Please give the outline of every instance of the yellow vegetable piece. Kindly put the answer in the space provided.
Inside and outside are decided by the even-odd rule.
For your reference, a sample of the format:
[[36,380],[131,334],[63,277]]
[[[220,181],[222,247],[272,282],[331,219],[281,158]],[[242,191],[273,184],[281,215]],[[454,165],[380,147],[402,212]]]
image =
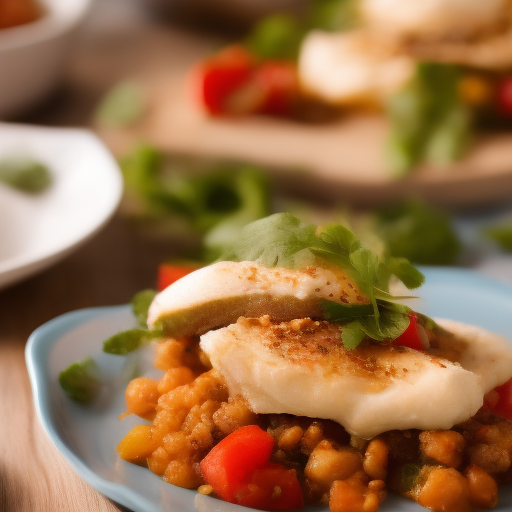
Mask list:
[[122,459],[129,462],[136,463],[144,462],[146,458],[150,456],[158,447],[158,438],[153,433],[151,425],[138,425],[128,432],[128,433],[119,444],[117,447],[117,451]]

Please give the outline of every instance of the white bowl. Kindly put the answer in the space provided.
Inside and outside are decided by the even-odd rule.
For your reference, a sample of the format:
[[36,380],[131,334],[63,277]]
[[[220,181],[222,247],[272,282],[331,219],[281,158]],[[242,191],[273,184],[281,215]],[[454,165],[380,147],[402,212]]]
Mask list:
[[91,0],[39,0],[45,10],[44,17],[34,22],[0,30],[0,120],[25,112],[50,93],[57,84],[61,77],[65,61],[71,46],[72,37],[80,22],[85,16]]
[[80,129],[49,128],[0,123],[0,160],[16,154],[25,155],[46,166],[52,174],[53,182],[45,192],[34,195],[21,192],[0,182],[0,289],[40,271],[64,258],[102,228],[115,211],[122,195],[123,183],[121,172],[117,163],[105,146],[92,132]]

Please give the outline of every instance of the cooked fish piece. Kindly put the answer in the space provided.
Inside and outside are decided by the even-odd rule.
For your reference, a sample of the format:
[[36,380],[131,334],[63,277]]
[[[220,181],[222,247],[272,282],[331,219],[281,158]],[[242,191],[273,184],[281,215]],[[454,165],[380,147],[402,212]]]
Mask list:
[[[446,429],[471,417],[482,406],[485,393],[512,376],[512,350],[505,340],[480,329],[449,323],[445,325],[454,330],[458,350],[450,350],[447,339],[430,353],[420,352],[403,347],[368,342],[351,352],[343,348],[339,326],[309,319],[297,319],[290,322],[274,323],[266,316],[258,319],[240,318],[237,323],[201,336],[200,346],[209,357],[213,366],[223,374],[232,395],[243,395],[255,413],[284,413],[335,420],[352,434],[369,438],[387,430],[415,428],[427,430]],[[457,361],[453,362],[434,354],[436,350],[447,355],[452,351]],[[490,354],[481,359],[484,350]],[[465,340],[459,340],[459,331]]]
[[220,262],[200,269],[186,276],[174,283],[156,296],[149,309],[148,316],[148,326],[153,329],[158,325],[163,327],[167,335],[177,337],[204,333],[211,329],[228,325],[235,322],[240,316],[257,317],[267,314],[274,320],[289,320],[306,316],[322,317],[321,303],[325,299],[341,303],[368,303],[355,284],[348,276],[338,269],[331,270],[311,266],[299,271],[277,268],[269,268],[254,262]]
[[384,98],[397,91],[414,75],[414,62],[411,57],[402,54],[393,42],[382,38],[378,39],[369,31],[359,30],[343,33],[329,33],[316,30],[308,34],[302,43],[298,65],[298,70],[301,86],[307,93],[330,103],[342,105],[380,103]]
[[439,38],[470,38],[492,30],[499,30],[507,16],[510,8],[510,0],[416,0],[412,2],[408,0],[362,0],[361,9],[364,19],[377,30],[383,31],[404,37]]

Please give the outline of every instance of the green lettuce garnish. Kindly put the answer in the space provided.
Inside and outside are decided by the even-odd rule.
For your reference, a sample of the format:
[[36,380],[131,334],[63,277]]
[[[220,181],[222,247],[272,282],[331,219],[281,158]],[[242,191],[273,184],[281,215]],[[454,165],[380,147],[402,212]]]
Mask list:
[[73,363],[67,368],[59,373],[58,379],[61,386],[68,396],[74,400],[85,403],[90,402],[97,394],[101,388],[102,384],[99,368],[96,363],[92,358],[88,358],[82,361]]
[[393,257],[386,254],[379,255],[362,245],[352,231],[337,222],[324,227],[318,234],[316,225],[304,223],[289,213],[279,213],[249,224],[242,231],[237,241],[226,250],[220,259],[236,261],[257,261],[267,266],[277,266],[298,269],[319,259],[344,270],[354,279],[362,293],[369,299],[370,304],[361,306],[346,305],[325,301],[324,308],[325,316],[332,321],[341,323],[343,344],[349,349],[357,347],[365,337],[380,341],[394,339],[404,332],[409,324],[409,308],[395,302],[401,297],[394,297],[389,291],[389,283],[392,276],[397,277],[409,290],[423,285],[424,277],[407,259]]

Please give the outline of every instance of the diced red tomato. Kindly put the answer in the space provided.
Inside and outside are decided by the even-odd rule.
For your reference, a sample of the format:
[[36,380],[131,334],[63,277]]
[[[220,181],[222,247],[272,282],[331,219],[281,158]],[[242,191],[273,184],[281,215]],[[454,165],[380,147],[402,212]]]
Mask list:
[[409,313],[409,324],[406,330],[397,338],[393,342],[394,344],[410,348],[416,350],[423,351],[425,348],[419,334],[417,322],[417,316],[413,313]]
[[237,492],[253,470],[262,466],[268,461],[274,445],[273,437],[256,425],[249,425],[238,429],[217,444],[200,463],[201,470],[206,480],[220,497],[226,501],[235,502]]
[[499,83],[497,91],[497,97],[498,109],[500,113],[506,116],[512,116],[512,76],[510,76],[505,78]]
[[157,288],[160,292],[176,281],[195,270],[198,270],[196,266],[164,264],[160,264],[158,267],[157,276]]
[[259,110],[262,113],[270,115],[281,116],[289,115],[293,112],[293,108],[298,96],[299,87],[296,67],[292,62],[280,61],[266,61],[259,66],[255,72],[255,80],[260,88],[263,92],[264,101]]
[[268,462],[274,446],[274,438],[255,424],[239,428],[216,445],[200,463],[200,468],[206,481],[220,498],[226,501],[264,510],[290,510],[303,507],[304,503],[300,486],[295,471],[289,470],[283,466]]
[[511,379],[502,385],[497,387],[494,391],[497,392],[498,397],[497,401],[491,404],[485,401],[484,402],[484,406],[492,412],[508,419],[512,421],[512,379]]
[[296,510],[304,507],[304,501],[301,488],[297,478],[295,470],[288,469],[278,464],[268,463],[263,467],[255,470],[251,473],[249,483],[242,487],[237,493],[237,503],[244,506],[258,509],[271,511],[278,510]]
[[225,110],[228,99],[232,94],[250,81],[254,65],[254,61],[252,55],[245,49],[241,46],[230,46],[209,59],[205,60],[193,72],[194,86],[198,88],[199,100],[206,109],[209,114],[215,116],[229,113]]
[[246,49],[238,44],[227,48],[197,66],[192,76],[194,89],[197,89],[198,100],[208,113],[213,116],[236,114],[265,114],[281,116],[291,114],[298,95],[299,88],[296,67],[294,63],[285,61],[265,61],[261,62]]

